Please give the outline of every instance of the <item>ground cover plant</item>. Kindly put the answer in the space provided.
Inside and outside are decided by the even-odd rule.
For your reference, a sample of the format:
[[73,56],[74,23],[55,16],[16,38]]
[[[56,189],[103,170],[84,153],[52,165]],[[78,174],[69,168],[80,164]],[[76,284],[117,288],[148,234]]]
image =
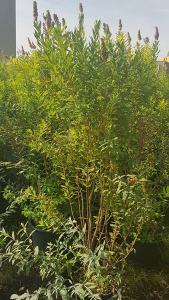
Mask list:
[[[97,298],[110,293],[118,299],[122,297],[121,290],[125,284],[125,268],[128,257],[133,250],[138,239],[148,242],[168,237],[168,224],[164,224],[164,218],[167,214],[168,202],[168,182],[169,152],[168,145],[169,123],[169,82],[168,75],[158,72],[157,65],[159,36],[157,27],[153,44],[147,38],[143,39],[139,30],[136,46],[132,44],[130,34],[123,31],[121,19],[115,39],[110,31],[108,24],[95,21],[91,38],[85,36],[83,7],[80,3],[79,21],[76,28],[69,30],[65,20],[59,20],[56,14],[52,17],[49,11],[39,21],[36,1],[34,1],[34,32],[36,43],[29,40],[30,52],[22,51],[19,57],[0,63],[0,113],[1,196],[4,207],[1,217],[1,223],[6,229],[1,231],[3,257],[16,265],[20,273],[31,275],[35,269],[39,275],[35,291],[24,291],[21,299],[54,299],[58,296],[65,300],[73,296],[77,299]],[[22,230],[17,233],[18,223],[6,221],[10,214],[16,216],[15,209],[20,220],[33,220],[36,226],[56,233],[58,240],[54,245],[49,245],[44,253],[33,246],[30,232],[22,224]],[[61,225],[68,223],[77,234],[70,243]],[[12,299],[19,299],[16,292]],[[58,291],[63,286],[63,294]],[[9,206],[5,214],[5,206]]]

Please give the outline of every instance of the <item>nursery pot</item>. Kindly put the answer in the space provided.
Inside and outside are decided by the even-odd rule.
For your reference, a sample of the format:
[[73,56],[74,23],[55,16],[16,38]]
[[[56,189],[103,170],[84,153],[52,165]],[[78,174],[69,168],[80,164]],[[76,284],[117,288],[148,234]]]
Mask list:
[[115,295],[114,297],[112,293],[108,293],[106,294],[101,294],[100,297],[102,300],[110,300],[115,299]]
[[116,299],[121,299],[121,288],[117,290],[116,294],[112,293],[113,292],[108,292],[100,295],[100,298],[103,300],[114,300],[112,299],[116,300],[114,299],[118,300]]
[[35,224],[31,221],[29,221],[29,225],[30,229],[32,232],[32,239],[33,247],[39,247],[39,250],[45,251],[48,243],[54,243],[56,239],[56,235],[52,232],[41,229],[40,229],[34,225]]
[[161,242],[145,242],[138,241],[135,245],[135,253],[132,253],[130,257],[132,261],[146,268],[157,268],[161,266],[162,262],[163,243]]

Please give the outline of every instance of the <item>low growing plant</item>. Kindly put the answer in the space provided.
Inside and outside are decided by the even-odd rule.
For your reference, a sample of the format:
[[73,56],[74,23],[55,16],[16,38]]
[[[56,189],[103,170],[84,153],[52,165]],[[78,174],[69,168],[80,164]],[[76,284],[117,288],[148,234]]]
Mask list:
[[65,224],[62,225],[59,231],[60,234],[58,239],[55,244],[49,244],[45,252],[39,251],[38,247],[34,248],[32,244],[31,235],[26,225],[21,224],[21,230],[17,233],[13,233],[10,235],[3,229],[1,232],[1,238],[6,241],[6,252],[3,256],[3,260],[8,260],[11,264],[16,266],[19,274],[25,273],[30,277],[34,270],[38,273],[40,285],[35,291],[31,291],[31,286],[29,291],[25,289],[22,295],[12,295],[10,299],[42,299],[54,299],[58,297],[62,299],[100,299],[99,292],[104,291],[105,283],[105,272],[107,272],[107,264],[111,259],[112,252],[105,250],[105,244],[100,245],[94,252],[92,252],[84,246],[84,239],[85,227],[83,232],[79,232],[76,224],[69,219]]

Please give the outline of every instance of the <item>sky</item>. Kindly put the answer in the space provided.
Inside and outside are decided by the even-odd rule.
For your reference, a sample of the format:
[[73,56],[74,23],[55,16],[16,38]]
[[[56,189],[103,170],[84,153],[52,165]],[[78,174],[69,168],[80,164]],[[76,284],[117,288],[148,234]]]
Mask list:
[[[121,17],[123,25],[123,29],[131,34],[133,42],[136,41],[138,28],[140,29],[143,37],[147,36],[153,41],[155,29],[155,26],[158,26],[160,34],[160,56],[166,56],[169,50],[169,0],[82,0],[85,14],[85,25],[87,34],[90,36],[92,25],[96,19],[100,19],[104,22],[108,23],[113,33],[116,34],[118,27],[118,21]],[[20,49],[23,44],[25,49],[28,49],[27,37],[33,38],[33,30],[32,7],[33,0],[16,0],[17,8],[16,7],[17,19],[17,49]],[[39,18],[48,8],[52,13],[56,12],[59,18],[65,18],[70,29],[76,25],[78,17],[79,0],[37,0],[39,9]]]

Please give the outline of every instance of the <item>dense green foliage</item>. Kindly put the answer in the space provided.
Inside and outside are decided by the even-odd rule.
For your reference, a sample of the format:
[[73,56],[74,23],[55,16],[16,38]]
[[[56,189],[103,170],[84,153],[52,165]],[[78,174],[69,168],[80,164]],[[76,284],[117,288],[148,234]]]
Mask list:
[[[161,230],[164,226],[162,218],[167,208],[169,156],[168,142],[169,128],[169,80],[167,75],[157,71],[158,42],[157,38],[152,45],[147,39],[144,43],[139,39],[135,47],[132,46],[130,36],[122,31],[121,21],[114,40],[107,24],[103,24],[103,33],[100,34],[102,25],[100,21],[95,22],[91,39],[85,37],[83,9],[80,5],[79,25],[73,30],[68,29],[64,19],[60,22],[56,17],[52,20],[49,11],[44,17],[45,25],[35,18],[35,31],[36,45],[30,42],[31,46],[35,50],[0,64],[0,142],[2,195],[10,204],[19,207],[25,217],[34,220],[37,225],[54,230],[69,217],[76,220],[80,231],[85,230],[83,242],[87,250],[93,251],[103,243],[106,250],[113,254],[110,266],[115,268],[117,274],[121,275],[127,257],[132,251],[137,239],[151,240],[161,236]],[[112,281],[115,291],[121,280]],[[98,289],[103,286],[98,282]]]

